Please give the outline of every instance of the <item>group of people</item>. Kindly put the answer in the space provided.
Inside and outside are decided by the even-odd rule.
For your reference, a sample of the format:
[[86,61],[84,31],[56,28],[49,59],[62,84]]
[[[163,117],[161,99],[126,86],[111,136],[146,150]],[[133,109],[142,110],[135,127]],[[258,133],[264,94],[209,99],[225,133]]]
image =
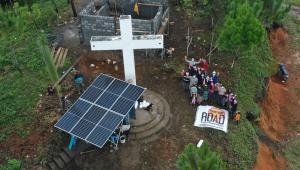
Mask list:
[[190,61],[185,55],[185,60],[188,64],[186,70],[182,70],[181,77],[182,75],[182,80],[183,88],[187,91],[189,91],[190,98],[193,105],[200,104],[203,102],[211,102],[209,103],[215,102],[222,107],[228,109],[231,115],[236,115],[237,111],[238,102],[237,97],[231,90],[228,90],[221,84],[219,74],[218,72],[214,71],[210,74],[208,72],[209,67],[209,63],[205,59],[201,58],[197,61],[192,57]]

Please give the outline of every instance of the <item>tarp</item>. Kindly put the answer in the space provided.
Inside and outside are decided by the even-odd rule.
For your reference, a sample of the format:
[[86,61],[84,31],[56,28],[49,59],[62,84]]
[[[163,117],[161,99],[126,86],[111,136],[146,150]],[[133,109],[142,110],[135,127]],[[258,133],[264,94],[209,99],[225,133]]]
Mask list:
[[213,106],[203,106],[199,105],[197,109],[196,116],[194,124],[194,126],[201,127],[207,127],[217,129],[223,131],[227,133],[228,119],[228,111],[226,110],[217,108]]

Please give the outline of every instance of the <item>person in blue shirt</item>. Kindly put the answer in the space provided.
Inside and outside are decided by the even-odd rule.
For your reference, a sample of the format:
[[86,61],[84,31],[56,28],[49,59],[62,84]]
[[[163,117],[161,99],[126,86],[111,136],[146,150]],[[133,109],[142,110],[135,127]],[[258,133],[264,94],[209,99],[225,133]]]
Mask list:
[[219,74],[214,71],[213,70],[212,77],[213,83],[215,84],[219,83]]
[[77,70],[74,77],[74,81],[77,89],[78,89],[80,95],[83,91],[83,85],[84,87],[83,80],[83,75],[78,71]]

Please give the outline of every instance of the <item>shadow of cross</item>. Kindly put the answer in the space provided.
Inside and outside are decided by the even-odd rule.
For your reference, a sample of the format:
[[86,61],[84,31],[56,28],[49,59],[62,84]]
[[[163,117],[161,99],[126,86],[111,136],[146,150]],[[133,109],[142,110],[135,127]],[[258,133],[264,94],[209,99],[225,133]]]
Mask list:
[[135,64],[134,55],[134,49],[163,49],[163,35],[132,35],[132,23],[130,15],[121,15],[119,19],[120,19],[120,26],[121,36],[92,36],[90,41],[91,45],[91,51],[104,50],[122,50],[123,56],[124,67],[125,77],[125,81],[131,81],[135,86],[136,82]]

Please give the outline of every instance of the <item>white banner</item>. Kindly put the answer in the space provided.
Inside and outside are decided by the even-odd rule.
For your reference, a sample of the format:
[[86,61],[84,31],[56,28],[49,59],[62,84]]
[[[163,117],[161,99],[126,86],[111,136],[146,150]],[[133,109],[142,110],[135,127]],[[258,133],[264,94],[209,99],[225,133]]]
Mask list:
[[217,108],[213,106],[198,106],[195,120],[194,125],[194,126],[201,127],[208,127],[216,129],[221,130],[227,133],[228,119],[228,111],[226,110]]

